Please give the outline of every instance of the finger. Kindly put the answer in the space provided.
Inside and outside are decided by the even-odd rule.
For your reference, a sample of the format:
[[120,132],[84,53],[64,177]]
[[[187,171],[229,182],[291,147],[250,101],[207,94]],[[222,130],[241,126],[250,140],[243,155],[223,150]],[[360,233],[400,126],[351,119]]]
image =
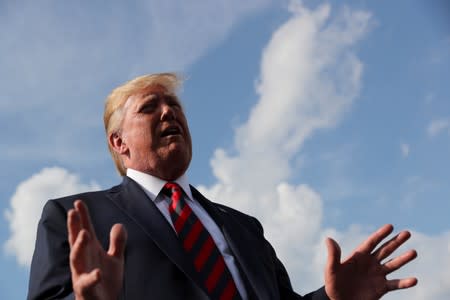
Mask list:
[[108,252],[109,255],[119,258],[122,258],[124,254],[126,242],[127,240],[127,232],[123,225],[121,224],[115,224],[112,228],[110,234],[110,244]]
[[369,236],[356,250],[357,252],[370,253],[374,250],[377,245],[393,231],[393,226],[390,224],[386,224],[378,229],[378,230]]
[[87,268],[88,262],[88,258],[86,254],[88,245],[90,238],[89,233],[83,228],[79,233],[70,251],[70,264],[72,271],[78,274],[85,272]]
[[74,285],[73,287],[76,294],[79,295],[86,297],[87,296],[92,292],[93,287],[101,281],[101,273],[99,269],[95,269],[90,272],[82,275],[81,275],[75,283],[74,281]]
[[327,238],[326,241],[328,255],[327,259],[326,268],[326,273],[335,273],[340,265],[341,259],[341,251],[340,247],[336,241],[331,238]]
[[84,203],[84,202],[80,200],[76,200],[74,203],[75,210],[76,209],[79,213],[82,226],[82,227],[89,231],[89,232],[94,239],[96,239],[96,235],[91,221],[89,211],[87,207]]
[[72,247],[81,229],[80,217],[77,211],[73,209],[69,209],[67,218],[68,238],[70,247]]
[[387,287],[388,291],[391,291],[400,289],[404,289],[409,288],[415,286],[418,282],[417,278],[414,277],[403,279],[401,279],[387,280]]
[[373,254],[375,258],[379,261],[381,261],[386,258],[390,255],[398,248],[408,240],[411,236],[411,234],[407,231],[402,231],[394,237],[385,243],[379,248]]
[[408,251],[402,255],[395,258],[389,261],[384,264],[384,267],[386,271],[386,274],[393,272],[413,260],[417,257],[417,253],[415,250],[412,250]]

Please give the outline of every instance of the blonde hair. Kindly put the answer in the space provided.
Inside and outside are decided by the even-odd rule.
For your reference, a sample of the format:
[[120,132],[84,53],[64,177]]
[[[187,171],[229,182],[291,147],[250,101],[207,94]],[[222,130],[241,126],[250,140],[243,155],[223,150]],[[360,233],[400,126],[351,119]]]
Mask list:
[[104,123],[108,146],[110,152],[118,172],[122,176],[126,175],[126,169],[119,154],[112,149],[109,139],[110,135],[116,133],[120,132],[124,115],[124,108],[125,104],[130,97],[153,85],[161,85],[170,93],[175,93],[182,82],[181,78],[175,73],[158,73],[141,76],[131,80],[120,86],[114,89],[106,99],[104,113]]

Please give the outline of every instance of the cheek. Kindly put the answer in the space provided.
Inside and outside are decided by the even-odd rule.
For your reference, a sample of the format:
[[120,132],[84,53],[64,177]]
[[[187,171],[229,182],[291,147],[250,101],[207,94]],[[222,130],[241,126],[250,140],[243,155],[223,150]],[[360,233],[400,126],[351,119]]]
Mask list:
[[136,127],[132,130],[128,132],[128,137],[129,141],[128,141],[131,145],[129,146],[133,146],[139,150],[149,149],[147,148],[152,145],[152,136],[150,130],[141,126],[142,127]]
[[152,137],[152,134],[149,129],[141,129],[139,132],[138,136],[136,137],[138,140],[137,142],[141,145],[147,148],[153,145],[155,141]]

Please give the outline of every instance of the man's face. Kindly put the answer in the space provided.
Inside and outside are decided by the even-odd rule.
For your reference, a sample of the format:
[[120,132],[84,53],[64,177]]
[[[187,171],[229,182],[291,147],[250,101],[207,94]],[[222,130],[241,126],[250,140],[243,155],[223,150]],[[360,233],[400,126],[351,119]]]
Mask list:
[[119,151],[122,157],[125,167],[148,173],[165,180],[174,180],[183,174],[188,168],[192,155],[192,143],[187,121],[180,103],[176,95],[168,93],[166,89],[160,85],[153,85],[128,99],[124,107],[124,117],[121,131],[118,137],[120,144]]

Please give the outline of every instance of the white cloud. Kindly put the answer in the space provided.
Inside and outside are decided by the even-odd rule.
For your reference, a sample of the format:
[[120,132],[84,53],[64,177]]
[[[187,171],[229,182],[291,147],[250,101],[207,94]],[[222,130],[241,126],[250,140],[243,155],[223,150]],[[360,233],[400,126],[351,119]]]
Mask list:
[[[234,143],[237,154],[233,156],[223,149],[217,149],[211,162],[214,174],[219,182],[208,190],[223,201],[228,201],[244,210],[253,211],[252,201],[245,200],[251,190],[252,199],[268,197],[268,206],[272,205],[277,196],[273,193],[281,183],[288,180],[292,171],[290,163],[294,155],[298,153],[305,140],[318,130],[334,127],[350,108],[359,91],[362,64],[353,53],[352,47],[366,33],[369,23],[370,13],[343,8],[335,17],[330,17],[330,5],[323,5],[312,12],[299,4],[291,5],[292,17],[275,32],[263,53],[260,78],[257,89],[260,96],[247,121],[237,129]],[[240,202],[224,195],[240,195]]]
[[419,281],[418,285],[413,291],[406,293],[393,293],[390,299],[395,300],[400,300],[409,299],[413,300],[434,299],[450,299],[450,278],[449,274],[450,266],[450,232],[446,232],[433,236],[428,236],[418,232],[412,232],[412,237],[407,249],[412,248],[418,250],[418,257],[415,262],[408,266],[404,270],[400,270],[393,276],[388,276],[391,278],[401,278],[413,275],[418,277]]
[[274,190],[277,184],[289,178],[291,171],[290,160],[299,150],[306,138],[319,129],[332,128],[349,108],[358,94],[362,65],[352,52],[351,47],[367,30],[369,14],[365,12],[355,12],[344,8],[336,18],[330,18],[330,6],[324,5],[314,11],[309,11],[298,5],[292,9],[293,16],[274,33],[263,54],[260,79],[257,89],[260,96],[258,102],[252,110],[248,120],[236,130],[235,145],[238,155],[232,157],[223,149],[217,149],[211,163],[219,185],[234,186],[238,183],[255,192],[260,186],[264,186],[264,192]]
[[[413,262],[401,269],[387,276],[388,279],[406,278],[413,276],[417,277],[419,281],[418,285],[411,290],[394,292],[388,294],[382,299],[397,300],[449,299],[450,299],[450,282],[449,278],[450,260],[450,231],[432,236],[428,236],[421,233],[412,231],[412,236],[407,245],[402,247],[395,252],[394,255],[399,255],[409,249],[416,249],[418,253],[418,258]],[[347,255],[375,229],[355,225],[344,231],[340,231],[330,228],[322,229],[315,233],[319,236],[315,244],[309,244],[303,243],[302,245],[311,251],[310,255],[301,259],[306,265],[300,269],[300,272],[291,273],[296,287],[298,291],[306,292],[323,282],[322,276],[323,272],[323,268],[326,260],[326,250],[324,240],[326,236],[332,236],[338,241],[342,248],[343,258]],[[286,264],[291,265],[291,260],[295,262],[294,252]],[[303,250],[300,254],[304,255],[308,251]],[[307,283],[312,282],[314,285],[303,283]]]
[[33,253],[37,226],[44,204],[49,199],[91,190],[99,189],[99,186],[95,183],[86,184],[81,182],[77,175],[72,174],[66,170],[58,167],[54,167],[43,169],[38,173],[25,180],[18,185],[14,194],[10,200],[10,208],[4,212],[9,223],[10,231],[10,236],[5,245],[7,253],[14,255],[20,265],[27,266],[31,263],[32,253]]
[[332,17],[330,5],[322,5],[314,10],[309,10],[296,1],[289,6],[293,16],[275,32],[263,52],[260,76],[257,87],[259,98],[245,123],[236,129],[233,155],[223,149],[217,149],[210,163],[217,181],[212,187],[201,187],[202,191],[212,198],[258,216],[265,226],[267,238],[272,241],[291,274],[295,286],[303,292],[323,284],[322,271],[316,271],[323,261],[315,256],[324,251],[321,224],[323,214],[321,197],[313,188],[305,184],[295,185],[287,183],[293,170],[291,164],[307,138],[311,137],[316,131],[335,127],[343,116],[349,111],[359,92],[363,64],[354,54],[353,47],[366,33],[370,24],[370,13],[363,11],[354,11],[345,7]]
[[448,119],[436,119],[432,121],[431,121],[429,125],[428,124],[427,132],[430,137],[434,137],[441,133],[442,132],[447,130],[450,134],[450,120]]
[[[309,10],[296,1],[291,3],[292,17],[276,31],[263,52],[260,77],[257,89],[259,97],[248,118],[235,132],[234,148],[229,151],[220,148],[216,150],[211,161],[212,169],[217,181],[210,187],[200,186],[201,191],[211,198],[238,208],[258,217],[264,223],[267,238],[272,242],[280,258],[284,261],[296,290],[305,293],[323,284],[323,269],[326,257],[325,236],[332,236],[341,244],[344,258],[376,228],[371,226],[353,225],[344,230],[322,227],[322,200],[320,194],[307,184],[287,184],[293,171],[291,164],[307,139],[319,130],[335,127],[349,110],[358,95],[361,80],[362,64],[354,54],[353,47],[365,34],[370,24],[370,13],[345,8],[332,15],[330,5],[322,5],[314,10]],[[431,237],[415,232],[414,237],[409,246],[419,250],[419,259],[399,272],[388,277],[419,276],[419,286],[412,290],[389,294],[385,299],[445,299],[449,297],[450,284],[448,279],[450,232]],[[404,155],[409,154],[409,146],[405,144],[401,148]],[[436,257],[443,258],[443,263],[438,266],[435,261]]]
[[402,142],[400,146],[401,150],[401,153],[403,157],[408,157],[410,152],[410,148],[409,144],[403,143]]

